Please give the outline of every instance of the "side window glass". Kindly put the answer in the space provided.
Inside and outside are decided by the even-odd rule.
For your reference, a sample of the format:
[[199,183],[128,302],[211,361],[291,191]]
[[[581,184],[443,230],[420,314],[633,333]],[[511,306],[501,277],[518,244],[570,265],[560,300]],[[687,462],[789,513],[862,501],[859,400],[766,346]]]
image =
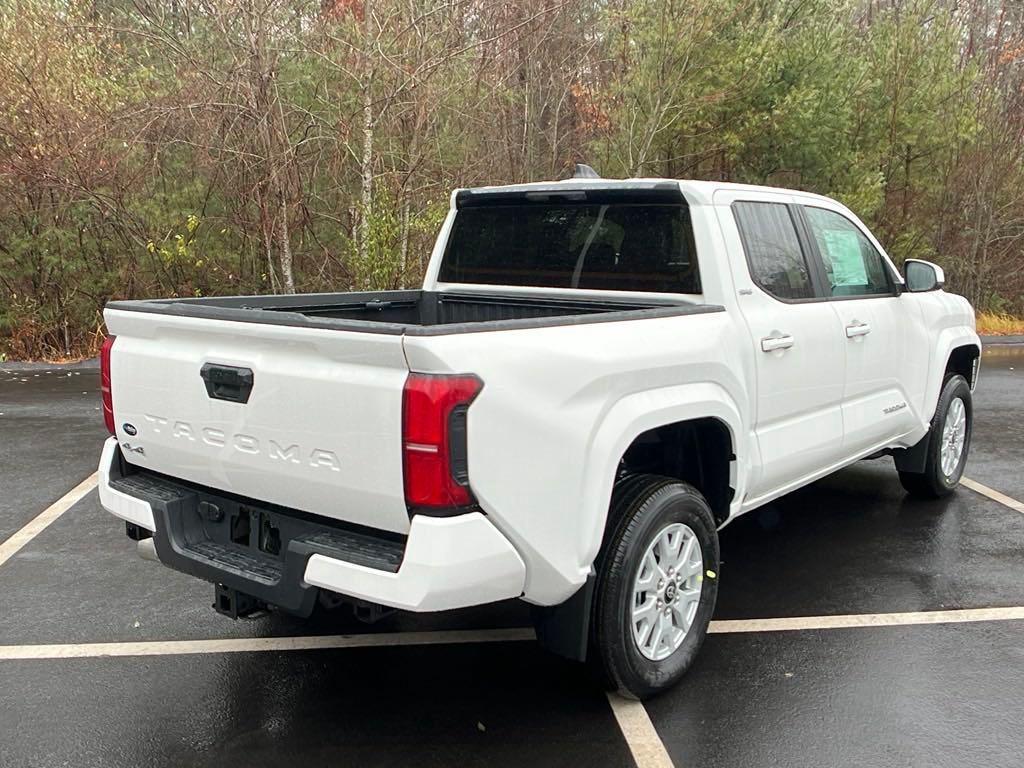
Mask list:
[[839,213],[825,209],[808,206],[804,209],[812,235],[816,242],[823,261],[832,296],[844,296],[890,294],[893,290],[893,284],[882,256],[857,226]]
[[812,298],[814,294],[807,265],[790,211],[785,204],[760,202],[735,202],[732,207],[740,232],[752,277],[761,288],[775,297],[786,300]]

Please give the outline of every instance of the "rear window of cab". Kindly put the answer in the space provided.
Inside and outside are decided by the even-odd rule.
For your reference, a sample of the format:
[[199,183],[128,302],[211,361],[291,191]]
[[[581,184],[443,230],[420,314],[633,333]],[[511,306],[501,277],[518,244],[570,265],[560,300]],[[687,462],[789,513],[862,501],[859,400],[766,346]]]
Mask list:
[[460,209],[455,218],[438,276],[442,282],[644,292],[700,294],[701,286],[689,212],[686,204],[567,202],[552,203],[496,204]]

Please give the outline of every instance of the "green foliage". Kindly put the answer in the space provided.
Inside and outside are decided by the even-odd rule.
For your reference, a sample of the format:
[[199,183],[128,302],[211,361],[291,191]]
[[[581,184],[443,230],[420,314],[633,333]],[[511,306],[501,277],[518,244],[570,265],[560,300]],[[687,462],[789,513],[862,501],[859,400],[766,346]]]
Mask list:
[[[363,290],[385,290],[414,286],[419,281],[435,236],[447,212],[447,206],[437,201],[418,211],[410,211],[408,221],[403,226],[402,207],[391,191],[378,189],[374,196],[372,211],[360,214],[369,216],[369,241],[366,259],[360,258],[355,241],[349,241],[347,264],[353,285]],[[407,228],[408,246],[405,264],[401,258],[401,244]]]

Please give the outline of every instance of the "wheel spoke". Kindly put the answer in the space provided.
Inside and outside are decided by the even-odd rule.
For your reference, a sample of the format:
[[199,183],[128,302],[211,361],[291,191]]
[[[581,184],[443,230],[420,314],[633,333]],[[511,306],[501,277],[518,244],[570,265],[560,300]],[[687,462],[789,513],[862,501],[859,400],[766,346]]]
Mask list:
[[680,567],[679,572],[684,580],[688,581],[701,572],[703,565],[699,560],[695,562],[688,562]]
[[648,648],[651,635],[657,621],[657,617],[653,617],[652,619],[644,622],[641,627],[634,635],[638,645],[641,649]]
[[669,568],[674,566],[678,553],[678,547],[681,540],[679,536],[676,536],[674,541],[670,531],[665,531],[659,537],[657,541],[657,546],[659,554],[659,565],[664,572]]
[[675,564],[676,572],[684,572],[690,562],[694,549],[697,545],[696,536],[691,536],[681,548],[681,552]]
[[647,600],[641,605],[633,609],[633,618],[635,622],[648,617],[656,607],[657,598],[651,593]]
[[648,551],[643,560],[635,585],[635,592],[640,590],[647,591],[653,589],[658,579],[661,574],[661,570],[654,556],[653,552]]
[[693,603],[689,602],[683,602],[677,604],[672,607],[672,613],[675,618],[674,624],[685,633],[688,631],[692,623],[690,607]]
[[663,615],[659,613],[653,624],[653,632],[648,646],[657,658],[659,647],[661,644],[664,633],[664,628]]
[[682,602],[691,602],[699,600],[701,593],[701,587],[694,587],[689,589],[683,589],[678,592],[679,597]]

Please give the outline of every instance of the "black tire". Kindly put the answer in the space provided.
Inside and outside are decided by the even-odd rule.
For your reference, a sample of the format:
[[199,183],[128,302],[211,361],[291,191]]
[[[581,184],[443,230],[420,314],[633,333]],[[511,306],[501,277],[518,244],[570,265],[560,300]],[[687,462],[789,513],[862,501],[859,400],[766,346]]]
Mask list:
[[[705,638],[717,595],[719,559],[719,542],[712,512],[704,497],[692,486],[668,478],[651,475],[636,475],[619,482],[613,494],[607,534],[598,558],[590,642],[592,661],[600,670],[609,687],[630,698],[645,699],[674,685],[691,666]],[[683,523],[693,531],[700,546],[703,563],[701,592],[692,623],[678,648],[664,659],[655,662],[642,654],[633,636],[632,613],[634,581],[642,559],[659,534],[673,523]]]
[[[969,385],[963,376],[954,375],[947,378],[941,391],[927,438],[925,469],[921,473],[903,471],[899,472],[900,481],[906,491],[915,498],[936,499],[947,496],[953,492],[959,483],[967,460],[970,447],[973,418],[972,396]],[[955,398],[961,399],[964,406],[966,427],[963,450],[958,463],[948,475],[943,471],[941,464],[942,435],[950,405]]]

